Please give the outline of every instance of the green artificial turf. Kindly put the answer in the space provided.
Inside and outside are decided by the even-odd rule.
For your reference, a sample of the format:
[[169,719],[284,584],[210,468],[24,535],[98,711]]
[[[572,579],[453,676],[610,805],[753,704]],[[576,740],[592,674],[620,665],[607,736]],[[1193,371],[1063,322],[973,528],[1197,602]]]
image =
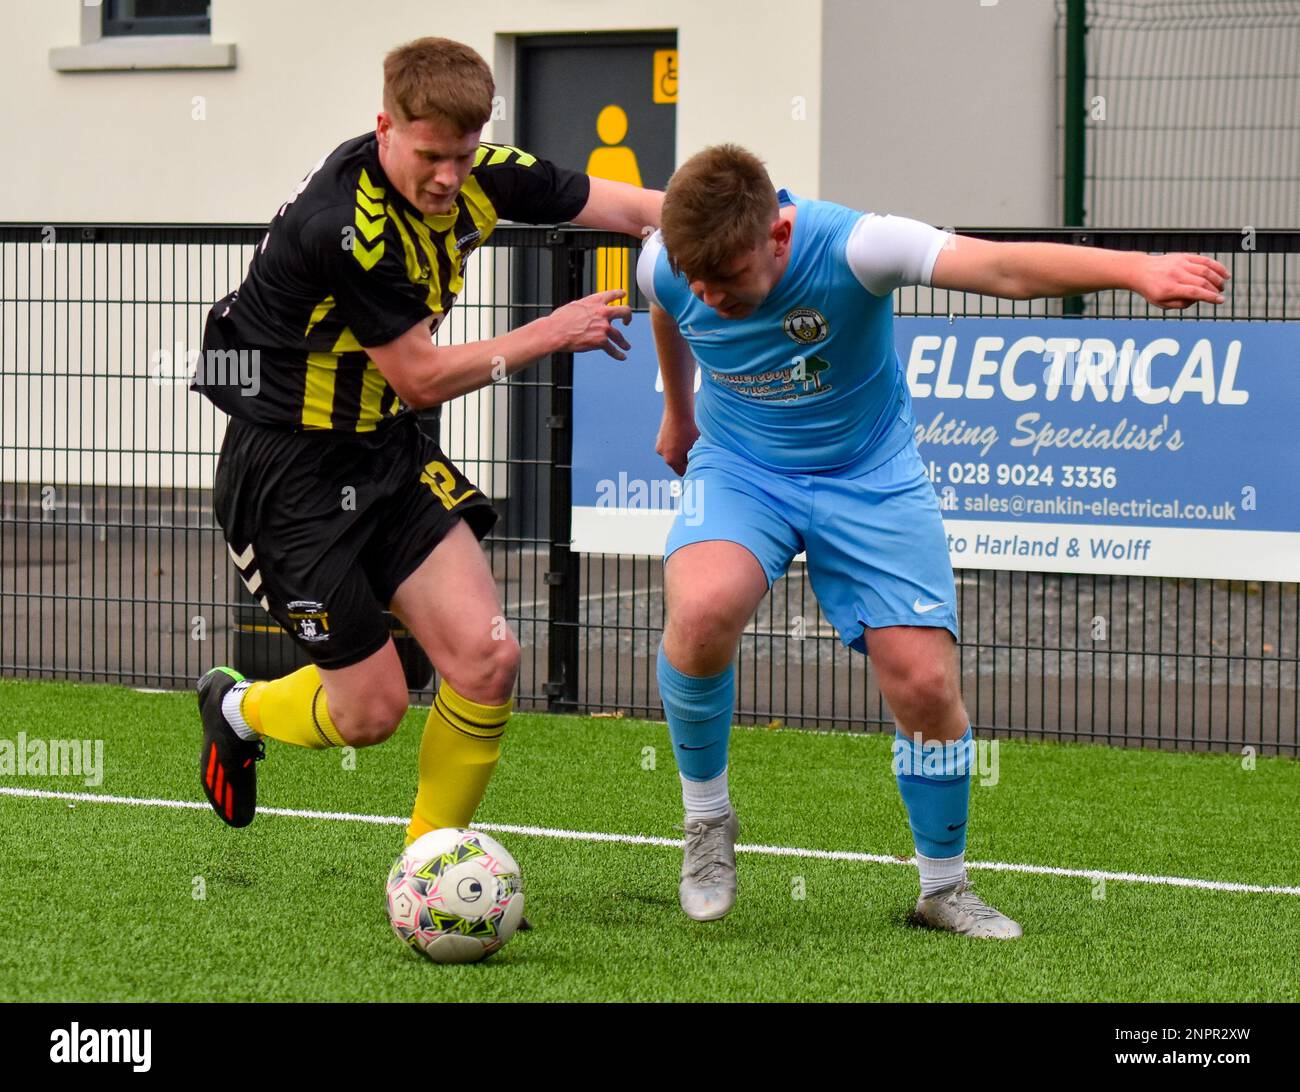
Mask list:
[[[482,965],[435,967],[404,949],[389,929],[383,909],[383,879],[402,842],[402,826],[262,815],[245,831],[228,829],[208,811],[0,796],[0,1000],[914,1000],[1224,1001],[1300,999],[1300,896],[1222,892],[1108,880],[972,870],[980,894],[1023,923],[1026,937],[1014,943],[976,941],[917,928],[907,920],[917,893],[911,865],[742,853],[738,907],[721,923],[691,923],[676,906],[680,849],[501,833],[524,871],[528,914],[536,926]],[[968,859],[1272,885],[1300,886],[1300,763],[1264,758],[1248,771],[1237,756],[1118,750],[1094,746],[1002,742],[996,786],[974,785]],[[631,720],[517,715],[511,722],[500,767],[477,817],[481,822],[672,838],[681,819],[677,777],[665,725]],[[745,843],[908,856],[913,848],[890,766],[888,737],[737,728],[732,741],[731,782]],[[197,715],[192,695],[4,679],[0,684],[0,738],[104,740],[104,781],[89,788],[71,776],[0,776],[0,786],[199,802]],[[307,752],[272,743],[260,771],[260,805],[399,817],[409,812],[424,710],[412,709],[396,738],[355,754],[355,769],[346,769],[341,752]]]

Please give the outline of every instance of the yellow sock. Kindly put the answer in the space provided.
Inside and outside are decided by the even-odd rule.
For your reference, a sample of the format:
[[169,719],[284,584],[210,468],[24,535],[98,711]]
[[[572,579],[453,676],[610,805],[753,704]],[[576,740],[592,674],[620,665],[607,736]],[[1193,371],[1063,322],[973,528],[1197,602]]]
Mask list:
[[251,683],[241,700],[240,711],[250,726],[258,733],[290,744],[311,749],[347,746],[329,716],[326,698],[318,669],[312,664],[279,679]]
[[461,697],[443,680],[435,697],[422,737],[419,760],[419,783],[412,818],[407,830],[406,845],[433,829],[468,826],[485,792],[500,755],[500,744],[512,707],[512,700],[496,706],[482,705]]

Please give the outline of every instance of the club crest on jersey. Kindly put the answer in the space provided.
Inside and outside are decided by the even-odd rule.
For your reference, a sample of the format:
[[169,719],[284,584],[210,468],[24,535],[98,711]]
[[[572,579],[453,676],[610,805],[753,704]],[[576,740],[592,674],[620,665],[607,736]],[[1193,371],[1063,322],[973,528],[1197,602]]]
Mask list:
[[801,345],[811,345],[822,341],[829,335],[828,325],[822,314],[814,308],[806,307],[798,307],[787,313],[783,320],[784,331],[792,340]]
[[330,635],[328,628],[328,614],[324,609],[324,603],[298,600],[287,603],[288,613],[297,637],[305,642],[316,643],[327,641]]

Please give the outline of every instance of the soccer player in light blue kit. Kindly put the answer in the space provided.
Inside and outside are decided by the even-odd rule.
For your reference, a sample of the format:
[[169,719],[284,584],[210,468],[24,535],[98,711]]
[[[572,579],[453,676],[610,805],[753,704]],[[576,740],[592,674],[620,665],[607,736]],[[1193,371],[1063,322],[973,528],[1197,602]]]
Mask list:
[[[1050,244],[991,243],[946,233],[916,221],[777,193],[760,160],[735,145],[720,145],[695,155],[675,173],[665,194],[661,231],[649,237],[638,262],[638,283],[650,306],[666,400],[657,450],[694,493],[693,519],[676,518],[665,548],[667,621],[658,661],[658,681],[682,782],[687,831],[679,899],[686,915],[702,921],[723,917],[735,904],[737,819],[727,789],[728,738],[735,697],[733,660],[741,631],[770,587],[802,550],[816,597],[845,644],[871,655],[879,687],[898,722],[893,766],[915,841],[921,888],[916,917],[930,926],[974,937],[1019,938],[1021,926],[976,896],[964,867],[972,741],[958,681],[956,591],[937,499],[917,450],[911,401],[892,335],[892,292],[902,285],[924,285],[1014,299],[1072,295],[1109,288],[1130,289],[1161,308],[1220,301],[1227,269],[1211,259],[1192,254],[1150,255]],[[698,401],[693,390],[696,361],[704,374]]]

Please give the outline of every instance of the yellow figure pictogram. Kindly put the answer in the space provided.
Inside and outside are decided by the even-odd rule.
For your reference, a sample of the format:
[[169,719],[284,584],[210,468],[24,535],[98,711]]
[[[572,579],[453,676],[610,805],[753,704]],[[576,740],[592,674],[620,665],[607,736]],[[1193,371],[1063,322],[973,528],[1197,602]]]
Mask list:
[[[639,186],[642,182],[635,152],[629,147],[622,145],[629,127],[627,115],[623,108],[615,104],[608,104],[600,111],[596,123],[597,134],[603,145],[591,151],[585,171],[588,175]],[[602,247],[596,252],[596,290],[620,289],[629,291],[630,250],[624,248]]]

